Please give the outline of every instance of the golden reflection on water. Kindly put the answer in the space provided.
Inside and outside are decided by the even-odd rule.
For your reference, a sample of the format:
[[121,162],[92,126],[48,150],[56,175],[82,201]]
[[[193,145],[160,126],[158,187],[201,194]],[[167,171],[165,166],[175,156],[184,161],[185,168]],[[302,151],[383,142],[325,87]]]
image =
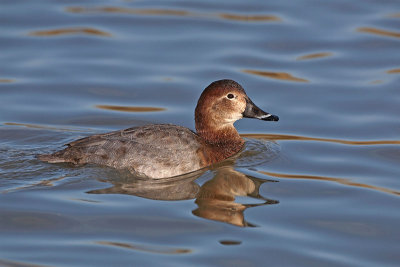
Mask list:
[[37,31],[33,31],[29,33],[28,34],[28,35],[33,36],[46,37],[50,36],[69,35],[80,34],[93,35],[109,37],[112,36],[110,33],[96,29],[92,28],[80,27],[76,27],[72,28],[65,28],[49,30]]
[[300,56],[295,59],[298,60],[307,60],[311,59],[320,58],[329,57],[333,55],[333,53],[329,52],[323,52],[319,53],[316,53]]
[[395,14],[390,14],[389,17],[396,18],[400,18],[400,13],[393,13]]
[[145,15],[152,15],[175,16],[205,18],[211,18],[216,17],[227,20],[231,20],[245,22],[257,22],[282,21],[282,19],[274,15],[245,15],[241,14],[221,13],[217,14],[197,13],[187,11],[183,10],[159,9],[140,9],[136,8],[114,7],[66,7],[66,12],[83,14],[92,13],[113,13],[122,14]]
[[163,111],[167,110],[165,108],[153,107],[141,107],[127,106],[123,106],[105,105],[97,105],[94,107],[101,109],[117,111],[126,112],[156,112]]
[[273,15],[240,15],[234,14],[223,13],[219,14],[219,17],[224,18],[222,19],[241,21],[251,22],[266,21],[280,21],[282,20],[278,17]]
[[400,144],[400,140],[385,140],[363,141],[354,141],[338,139],[322,138],[310,137],[290,135],[272,134],[241,134],[242,137],[246,137],[250,138],[270,140],[290,140],[311,141],[328,142],[344,144],[351,145],[377,145],[392,144],[396,145]]
[[370,84],[376,85],[377,84],[381,84],[385,81],[381,80],[373,80],[375,81],[371,81]]
[[161,9],[138,9],[134,8],[112,7],[94,7],[90,8],[82,7],[68,7],[67,6],[66,11],[72,13],[116,13],[127,14],[150,15],[162,15],[183,16],[187,16],[191,14],[190,12],[186,11],[177,10]]
[[398,32],[384,30],[371,27],[359,27],[361,28],[357,28],[358,33],[359,32],[368,33],[372,34],[385,36],[390,37],[400,38],[400,33]]
[[400,74],[400,68],[396,68],[398,69],[394,69],[386,71],[386,73],[391,74]]
[[308,80],[301,78],[295,77],[288,73],[282,72],[275,72],[265,71],[261,71],[245,69],[241,72],[266,77],[274,79],[290,81],[297,82],[309,82]]
[[156,246],[133,245],[126,243],[118,242],[106,241],[96,241],[95,244],[112,246],[122,248],[129,249],[137,251],[152,253],[161,254],[175,255],[176,254],[185,254],[193,252],[189,249],[175,249],[167,248]]
[[219,242],[220,244],[229,246],[230,245],[239,245],[243,242],[240,241],[230,240],[220,240]]
[[53,127],[41,125],[31,124],[21,123],[17,123],[7,122],[3,124],[9,126],[19,126],[36,129],[40,129],[51,130],[67,132],[91,132],[94,130],[84,129],[79,129],[63,128]]
[[278,178],[293,179],[299,179],[316,180],[329,181],[338,183],[350,186],[357,187],[366,188],[382,192],[396,195],[400,195],[400,192],[398,191],[393,190],[381,187],[370,185],[368,184],[352,182],[351,179],[339,178],[323,176],[307,175],[288,174],[264,171],[257,171],[260,173],[269,176]]
[[13,79],[8,79],[0,78],[0,83],[11,83],[16,81]]

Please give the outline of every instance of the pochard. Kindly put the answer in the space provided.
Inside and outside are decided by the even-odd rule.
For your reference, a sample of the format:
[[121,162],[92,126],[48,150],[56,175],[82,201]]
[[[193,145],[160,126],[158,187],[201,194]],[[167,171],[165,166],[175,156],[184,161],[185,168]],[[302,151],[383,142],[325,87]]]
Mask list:
[[253,118],[268,121],[278,121],[279,117],[266,112],[257,107],[250,99],[241,85],[232,80],[220,80],[212,83],[203,91],[198,101],[195,111],[195,122],[196,132],[185,127],[169,124],[153,124],[89,136],[69,143],[66,148],[51,154],[37,155],[40,160],[51,163],[69,162],[78,165],[90,163],[108,166],[118,169],[127,169],[135,175],[151,178],[163,178],[176,176],[196,171],[222,161],[238,153],[243,147],[245,142],[234,127],[234,122],[242,118]]

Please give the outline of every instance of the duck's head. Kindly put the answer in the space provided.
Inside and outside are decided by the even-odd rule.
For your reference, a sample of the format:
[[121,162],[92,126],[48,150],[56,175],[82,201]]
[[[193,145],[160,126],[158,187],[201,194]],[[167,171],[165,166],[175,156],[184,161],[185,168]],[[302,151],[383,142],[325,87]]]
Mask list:
[[212,83],[203,91],[198,101],[195,111],[195,115],[196,129],[199,134],[203,134],[210,131],[218,131],[233,127],[234,122],[244,117],[247,118],[253,118],[268,121],[279,121],[278,117],[262,110],[254,104],[240,84],[232,80],[220,80]]

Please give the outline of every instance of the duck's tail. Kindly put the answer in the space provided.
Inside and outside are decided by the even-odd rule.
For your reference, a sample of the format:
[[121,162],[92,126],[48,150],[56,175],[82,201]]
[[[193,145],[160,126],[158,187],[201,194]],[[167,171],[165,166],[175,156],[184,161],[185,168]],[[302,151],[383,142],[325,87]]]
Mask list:
[[69,162],[64,156],[64,150],[60,150],[62,151],[58,151],[52,154],[40,154],[36,155],[36,158],[44,162],[52,163],[56,163]]

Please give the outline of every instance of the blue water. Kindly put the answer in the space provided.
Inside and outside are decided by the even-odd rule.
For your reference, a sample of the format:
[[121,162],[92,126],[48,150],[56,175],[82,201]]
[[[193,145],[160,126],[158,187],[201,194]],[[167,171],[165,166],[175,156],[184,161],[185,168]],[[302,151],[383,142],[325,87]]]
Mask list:
[[[400,90],[400,1],[190,1],[0,1],[0,266],[13,266],[239,266],[398,266],[400,262],[400,167]],[[87,135],[151,123],[172,123],[194,128],[193,112],[199,95],[210,82],[224,78],[233,79],[240,83],[258,106],[281,117],[278,123],[249,120],[238,121],[235,125],[247,141],[245,150],[236,158],[199,173],[158,183],[138,179],[120,171],[93,165],[74,167],[67,164],[46,164],[35,159],[36,154],[54,152],[64,144]]]

